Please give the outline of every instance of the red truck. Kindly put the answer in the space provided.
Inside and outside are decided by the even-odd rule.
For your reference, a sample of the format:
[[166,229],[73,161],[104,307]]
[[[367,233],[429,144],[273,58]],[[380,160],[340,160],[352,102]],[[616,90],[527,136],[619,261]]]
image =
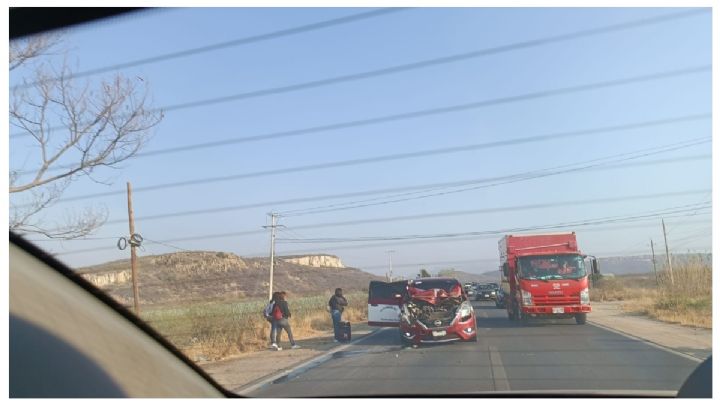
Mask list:
[[[577,245],[576,234],[566,233],[519,235],[505,235],[499,242],[499,249],[501,264],[501,276],[505,298],[505,306],[510,320],[526,322],[534,318],[575,318],[577,324],[585,324],[587,315],[591,310],[589,295],[589,275],[585,263],[588,256],[582,254]],[[591,271],[594,275],[598,273],[597,261],[595,257],[590,257]]]

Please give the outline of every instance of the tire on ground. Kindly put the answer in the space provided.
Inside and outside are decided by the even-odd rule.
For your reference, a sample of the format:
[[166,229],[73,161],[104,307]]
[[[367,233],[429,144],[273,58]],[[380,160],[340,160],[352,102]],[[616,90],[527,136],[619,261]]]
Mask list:
[[582,325],[586,323],[587,318],[587,314],[585,313],[580,313],[582,314],[577,314],[575,315],[575,319],[577,324]]

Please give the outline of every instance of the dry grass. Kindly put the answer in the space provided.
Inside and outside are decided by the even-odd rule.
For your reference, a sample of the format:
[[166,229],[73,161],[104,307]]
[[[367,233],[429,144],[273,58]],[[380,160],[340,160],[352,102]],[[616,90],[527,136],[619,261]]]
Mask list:
[[[193,360],[215,360],[245,352],[266,349],[269,343],[270,324],[262,317],[262,310],[267,301],[253,301],[229,303],[225,302],[215,302],[180,306],[172,308],[166,307],[144,312],[142,316],[147,322]],[[325,309],[329,295],[288,298],[292,316],[290,322],[295,339],[300,340],[314,337],[332,330],[332,321]],[[343,315],[343,319],[352,322],[367,321],[367,293],[352,293],[346,295],[350,304]],[[283,335],[283,340],[287,342],[287,336]]]
[[602,279],[596,283],[595,288],[591,289],[591,301],[623,301],[622,307],[625,312],[645,315],[663,321],[685,325],[706,328],[712,328],[712,276],[710,264],[700,259],[691,259],[674,267],[672,281],[669,271],[662,270],[658,275],[658,282],[652,277],[622,277]]

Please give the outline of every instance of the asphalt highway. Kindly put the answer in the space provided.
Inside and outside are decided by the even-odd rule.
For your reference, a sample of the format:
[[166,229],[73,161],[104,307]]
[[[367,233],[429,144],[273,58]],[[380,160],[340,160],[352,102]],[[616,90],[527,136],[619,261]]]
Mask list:
[[385,328],[341,351],[314,367],[293,373],[253,391],[250,395],[260,397],[293,397],[443,394],[470,394],[493,391],[568,391],[601,392],[636,391],[643,392],[677,390],[699,363],[687,358],[634,339],[589,324],[577,326],[572,319],[539,322],[525,326],[509,321],[504,310],[495,308],[490,302],[476,302],[475,306],[479,335],[478,342],[460,342],[401,349],[397,329]]

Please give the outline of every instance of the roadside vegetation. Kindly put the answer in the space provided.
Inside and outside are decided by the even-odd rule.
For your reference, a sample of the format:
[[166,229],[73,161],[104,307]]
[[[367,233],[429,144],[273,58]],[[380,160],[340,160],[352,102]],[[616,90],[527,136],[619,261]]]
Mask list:
[[[265,299],[239,302],[207,302],[185,303],[170,307],[149,308],[143,311],[141,317],[191,359],[197,361],[216,360],[245,352],[268,349],[270,325],[262,316],[262,311],[267,302]],[[292,315],[290,322],[295,339],[302,345],[302,339],[325,335],[332,330],[332,322],[325,308],[331,292],[323,295],[300,297],[287,296]],[[354,322],[367,322],[367,292],[356,292],[346,294],[349,304],[343,316],[344,320]],[[287,335],[283,332],[282,341],[287,342]]]
[[591,290],[591,301],[622,301],[622,310],[628,313],[645,315],[666,322],[705,328],[712,328],[712,281],[711,264],[699,258],[691,258],[686,261],[673,266],[673,275],[671,280],[670,273],[663,266],[656,279],[654,274],[621,276],[617,277],[606,277],[596,281],[595,286]]

